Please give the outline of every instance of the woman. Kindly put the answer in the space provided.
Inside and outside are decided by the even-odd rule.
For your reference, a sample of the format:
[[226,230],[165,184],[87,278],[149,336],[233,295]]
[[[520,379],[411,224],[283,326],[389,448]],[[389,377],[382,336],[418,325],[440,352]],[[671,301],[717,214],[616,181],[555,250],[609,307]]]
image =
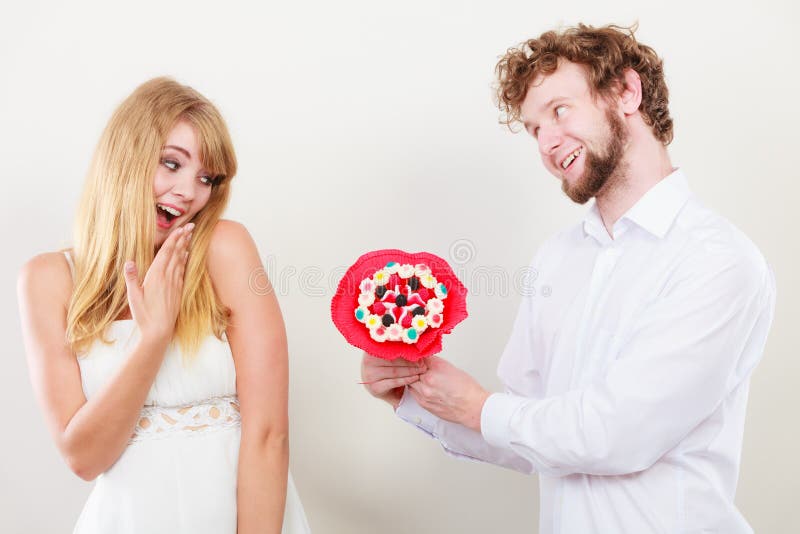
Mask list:
[[162,77],[140,85],[117,109],[101,137],[87,179],[75,226],[73,250],[37,255],[22,268],[18,285],[24,338],[32,382],[58,449],[71,469],[84,480],[98,479],[75,528],[75,533],[303,533],[309,530],[288,471],[287,350],[284,326],[276,297],[265,288],[264,271],[254,242],[243,225],[222,219],[237,163],[226,125],[215,107],[197,91]]

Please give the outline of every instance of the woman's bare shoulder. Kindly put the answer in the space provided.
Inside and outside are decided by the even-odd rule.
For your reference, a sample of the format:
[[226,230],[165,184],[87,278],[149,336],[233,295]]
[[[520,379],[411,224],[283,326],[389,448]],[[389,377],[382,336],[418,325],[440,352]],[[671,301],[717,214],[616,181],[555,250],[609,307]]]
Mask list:
[[17,282],[19,297],[31,300],[31,304],[44,305],[51,303],[61,303],[66,309],[72,290],[73,284],[71,270],[63,251],[39,253],[24,263],[20,269]]
[[243,259],[242,254],[251,252],[256,248],[255,243],[250,233],[242,223],[226,219],[221,219],[217,223],[212,231],[208,250],[209,262],[216,262],[221,261],[228,264],[235,262],[239,259]]
[[224,288],[232,288],[239,285],[228,283],[234,280],[250,274],[253,269],[259,268],[261,264],[256,244],[251,235],[244,225],[238,222],[225,219],[221,219],[215,226],[211,236],[207,254],[207,265],[212,281],[217,288],[224,291]]

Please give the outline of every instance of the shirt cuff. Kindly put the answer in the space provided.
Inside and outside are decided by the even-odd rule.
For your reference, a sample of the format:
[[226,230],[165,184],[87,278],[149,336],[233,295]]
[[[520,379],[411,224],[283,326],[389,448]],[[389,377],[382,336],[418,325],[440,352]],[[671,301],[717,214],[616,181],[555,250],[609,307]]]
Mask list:
[[481,433],[488,444],[501,448],[511,450],[511,442],[510,423],[513,415],[528,399],[504,393],[493,393],[488,397],[483,406],[481,413]]
[[438,418],[420,406],[406,388],[396,411],[396,415],[408,423],[417,427],[431,436],[435,436],[435,430]]

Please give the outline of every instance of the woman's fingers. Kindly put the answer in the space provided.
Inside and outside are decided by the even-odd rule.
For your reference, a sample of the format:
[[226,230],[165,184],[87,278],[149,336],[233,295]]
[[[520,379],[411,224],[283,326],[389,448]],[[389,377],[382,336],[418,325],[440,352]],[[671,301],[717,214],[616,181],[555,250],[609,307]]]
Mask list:
[[[139,309],[140,328],[152,330],[160,335],[162,330],[175,323],[180,307],[185,266],[188,255],[188,248],[194,224],[190,223],[171,233],[163,243],[148,271],[142,286],[138,286],[137,276],[125,272],[126,282],[132,313],[136,314],[135,310]],[[172,331],[162,333],[171,337]]]
[[169,234],[157,253],[151,266],[151,270],[153,268],[158,272],[165,273],[169,265],[169,263],[175,251],[178,241],[184,236],[185,232],[189,231],[194,228],[194,223],[190,223],[178,228],[173,232]]
[[169,261],[166,270],[166,274],[170,282],[177,283],[178,279],[182,280],[183,270],[188,256],[187,253],[191,238],[193,228],[193,224],[183,228],[183,235],[175,242],[171,251]]
[[138,277],[138,270],[134,261],[129,261],[125,263],[124,270],[124,279],[126,284],[127,296],[132,315],[139,307],[142,299],[142,289],[139,284]]

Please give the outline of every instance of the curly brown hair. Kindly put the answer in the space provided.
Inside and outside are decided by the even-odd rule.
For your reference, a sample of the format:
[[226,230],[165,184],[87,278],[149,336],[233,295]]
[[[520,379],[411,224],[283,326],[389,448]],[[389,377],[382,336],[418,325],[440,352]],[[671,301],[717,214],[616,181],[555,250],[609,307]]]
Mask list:
[[664,78],[662,61],[652,48],[637,41],[633,35],[638,26],[625,27],[612,25],[597,28],[582,24],[559,32],[549,30],[537,38],[528,40],[516,48],[509,49],[496,66],[497,80],[496,93],[498,106],[502,114],[500,121],[511,128],[513,124],[521,122],[520,107],[534,78],[540,74],[548,75],[557,70],[559,59],[564,59],[584,66],[593,95],[609,97],[620,84],[624,83],[623,70],[630,67],[639,74],[642,86],[642,99],[639,109],[646,124],[650,126],[656,138],[666,145],[673,140],[673,122],[668,109],[668,91]]

